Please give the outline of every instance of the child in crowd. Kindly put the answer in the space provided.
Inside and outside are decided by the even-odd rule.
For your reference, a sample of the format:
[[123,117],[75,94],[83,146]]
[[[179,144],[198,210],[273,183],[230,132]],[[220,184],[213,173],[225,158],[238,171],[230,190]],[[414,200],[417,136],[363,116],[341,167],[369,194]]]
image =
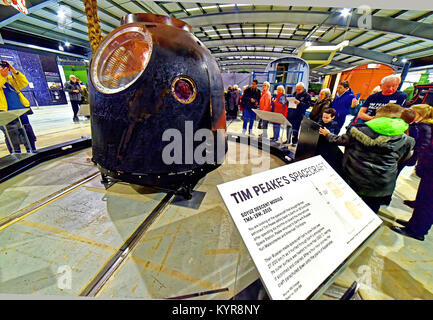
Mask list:
[[329,129],[330,133],[338,135],[338,134],[340,130],[338,123],[334,120],[335,118],[336,110],[332,108],[327,108],[323,110],[322,118],[318,120],[318,124],[322,127],[320,128],[324,128]]
[[408,158],[415,144],[414,139],[404,134],[409,126],[400,116],[404,108],[395,104],[387,104],[377,110],[376,118],[359,125],[354,125],[347,134],[337,136],[325,128],[318,129],[329,143],[346,146],[342,161],[342,169],[343,177],[349,185],[376,214],[381,205],[389,205],[395,187],[398,174],[398,164]]

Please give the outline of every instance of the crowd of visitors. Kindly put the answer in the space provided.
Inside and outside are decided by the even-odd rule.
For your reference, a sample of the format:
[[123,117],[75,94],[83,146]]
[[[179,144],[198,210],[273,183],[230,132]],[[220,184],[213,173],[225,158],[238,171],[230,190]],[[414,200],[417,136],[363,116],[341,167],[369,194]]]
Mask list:
[[[279,85],[273,93],[269,82],[264,82],[260,91],[257,80],[253,80],[251,85],[240,90],[235,86],[229,88],[226,94],[226,106],[228,119],[236,119],[240,113],[243,120],[243,134],[253,135],[253,129],[256,118],[255,109],[282,114],[291,123],[285,143],[297,144],[300,125],[305,116],[318,123],[320,136],[318,149],[327,151],[332,158],[332,146],[344,146],[344,154],[329,161],[336,170],[374,212],[378,213],[381,206],[390,204],[398,176],[405,166],[415,166],[415,174],[421,178],[415,200],[406,199],[403,203],[413,209],[413,214],[409,221],[399,219],[395,221],[402,226],[392,226],[391,230],[404,235],[422,241],[433,224],[433,169],[433,107],[425,104],[407,107],[407,95],[399,89],[401,81],[399,75],[391,75],[383,78],[379,84],[365,101],[361,101],[352,90],[348,81],[341,81],[337,86],[335,98],[327,87],[322,89],[314,102],[302,81],[296,85],[293,97],[286,95],[284,86]],[[267,139],[268,122],[258,119],[257,129],[262,129],[260,139]],[[270,140],[279,140],[281,124],[273,123],[273,136]]]

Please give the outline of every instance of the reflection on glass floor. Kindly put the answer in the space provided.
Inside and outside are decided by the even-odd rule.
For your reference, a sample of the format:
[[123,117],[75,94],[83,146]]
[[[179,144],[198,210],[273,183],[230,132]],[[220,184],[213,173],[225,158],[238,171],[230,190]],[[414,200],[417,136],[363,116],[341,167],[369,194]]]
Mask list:
[[[103,273],[136,229],[163,200],[166,195],[141,186],[117,182],[107,190],[102,185],[95,166],[88,160],[92,150],[87,149],[68,156],[44,163],[0,185],[0,294],[65,295],[80,295],[94,282],[96,275]],[[241,145],[230,142],[226,163],[200,181],[194,189],[205,194],[198,209],[171,204],[165,207],[156,219],[137,241],[122,261],[95,294],[96,297],[134,298],[155,299],[179,297],[194,299],[229,299],[259,278],[250,257],[216,189],[215,185],[282,165],[282,161],[270,155],[267,165],[258,149],[249,150],[249,164],[239,164]],[[433,255],[431,234],[422,243],[395,233],[385,226],[368,246],[335,281],[336,285],[347,289],[355,280],[360,284],[359,294],[362,299],[433,299]],[[413,175],[413,168],[406,168],[400,175],[391,205],[381,209],[380,215],[387,226],[396,218],[409,219],[411,210],[402,204],[403,199],[414,199],[419,179]],[[321,299],[336,298],[325,293]]]
[[[35,144],[37,149],[48,147],[62,143],[79,139],[90,135],[90,121],[85,117],[80,116],[80,122],[75,124],[72,120],[73,115],[71,106],[67,105],[57,105],[59,106],[35,107],[32,108],[34,114],[28,116],[30,122],[37,139]],[[9,152],[4,142],[4,135],[0,132],[0,157],[8,156]],[[25,146],[21,144],[21,152],[26,152]]]

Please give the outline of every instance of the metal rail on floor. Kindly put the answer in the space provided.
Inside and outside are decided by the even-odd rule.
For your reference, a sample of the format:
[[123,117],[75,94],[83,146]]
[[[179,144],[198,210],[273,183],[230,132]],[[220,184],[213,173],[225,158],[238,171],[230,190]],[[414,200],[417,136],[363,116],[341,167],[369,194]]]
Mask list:
[[81,179],[66,187],[60,190],[55,192],[41,200],[26,207],[0,220],[0,231],[17,222],[25,218],[41,209],[51,203],[63,197],[72,192],[84,184],[95,178],[96,176],[100,175],[99,170],[86,177]]
[[142,236],[149,228],[156,219],[173,200],[175,196],[175,192],[168,192],[165,196],[131,235],[123,244],[121,247],[100,270],[96,276],[90,282],[81,292],[79,296],[95,297],[107,281],[111,278],[114,273],[120,266],[131,252]]

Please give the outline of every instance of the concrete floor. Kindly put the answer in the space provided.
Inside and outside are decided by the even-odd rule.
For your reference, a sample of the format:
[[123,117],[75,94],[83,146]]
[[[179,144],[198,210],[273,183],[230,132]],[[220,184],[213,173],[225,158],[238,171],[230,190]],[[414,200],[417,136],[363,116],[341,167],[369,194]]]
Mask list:
[[[98,272],[119,249],[125,241],[161,200],[165,193],[150,193],[143,187],[122,183],[118,183],[106,190],[97,177],[67,194],[5,227],[0,227],[0,280],[0,293],[51,295],[78,295],[93,279]],[[201,180],[195,190],[206,194],[199,209],[194,209],[170,205],[142,238],[123,263],[97,296],[123,298],[167,298],[211,290],[224,289],[223,293],[203,297],[228,299],[258,278],[257,273],[236,229],[217,192],[216,185],[251,173],[251,165],[232,164],[220,167]],[[13,199],[13,205],[5,206],[5,218],[13,216],[17,209],[29,207],[27,203],[46,196],[48,186],[52,189],[64,188],[57,179],[45,181],[41,178],[49,172],[52,177],[62,177],[65,165],[71,163],[71,156],[42,164],[22,175],[10,179],[3,189],[4,198]],[[73,155],[76,171],[70,173],[76,175],[69,183],[94,172],[95,167],[86,162],[89,150],[85,150]],[[65,270],[69,271],[70,285],[66,286],[62,281]],[[271,168],[284,164],[280,160],[271,158]],[[231,142],[230,149],[236,148],[237,144]]]
[[[57,296],[77,296],[89,284],[165,195],[140,186],[117,182],[107,191],[96,177],[70,190],[71,185],[97,172],[96,167],[86,159],[91,156],[91,150],[87,149],[66,157],[44,163],[0,185],[0,294],[21,294]],[[228,299],[258,278],[254,265],[216,189],[216,185],[248,175],[265,168],[229,161],[200,181],[195,190],[206,193],[199,209],[186,208],[171,203],[143,235],[125,259],[96,295],[105,298],[137,298],[154,299],[175,297],[213,290],[222,290],[218,293],[201,296],[193,299]],[[391,206],[381,208],[380,215],[385,224],[364,250],[335,280],[335,286],[346,288],[355,280],[360,284],[359,295],[360,299],[433,299],[433,244],[431,234],[422,242],[404,237],[387,228],[395,218],[409,219],[411,210],[402,204],[403,199],[414,199],[419,181],[413,174],[413,168],[406,168],[399,177]],[[34,130],[39,130],[40,138],[54,136],[62,143],[69,138],[70,128],[91,132],[86,121],[74,126],[68,108],[47,110],[41,108],[41,118],[33,117]],[[70,191],[34,210],[30,210],[62,189]],[[227,158],[234,157],[239,160],[239,145],[230,142]],[[229,131],[240,133],[241,121],[230,123]],[[284,164],[272,155],[269,159],[270,169]],[[263,155],[257,150],[251,156],[257,160]],[[58,118],[53,125],[48,120],[53,114]],[[335,299],[326,293],[320,299]],[[12,222],[1,224],[8,219]]]

